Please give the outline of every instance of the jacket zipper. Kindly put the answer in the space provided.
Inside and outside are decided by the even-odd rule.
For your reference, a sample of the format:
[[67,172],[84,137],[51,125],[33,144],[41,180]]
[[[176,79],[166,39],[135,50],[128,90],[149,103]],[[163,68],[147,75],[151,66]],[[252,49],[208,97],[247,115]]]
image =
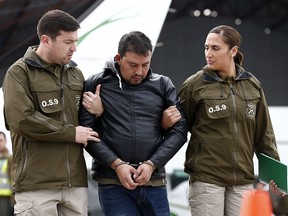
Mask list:
[[23,163],[20,163],[23,165],[19,168],[21,169],[19,174],[16,176],[17,180],[15,181],[17,181],[22,178],[23,178],[23,174],[25,171],[27,166],[28,156],[28,143],[26,139],[25,138],[25,143],[23,143],[24,147],[23,149],[24,149],[24,159]]
[[[68,187],[72,187],[71,182],[71,170],[69,162],[69,158],[70,146],[68,142],[67,145],[67,159],[66,164],[67,164],[68,180]],[[63,109],[65,109],[65,99],[64,94],[63,81],[62,83],[65,67],[64,65],[62,71],[61,75],[60,86],[61,95],[60,95],[63,106]],[[64,122],[67,123],[67,118],[65,110],[63,110],[63,114]]]
[[131,114],[131,129],[133,134],[132,139],[133,139],[132,142],[133,143],[135,144],[133,150],[133,157],[134,155],[133,160],[134,161],[133,164],[135,162],[136,150],[137,146],[136,148],[136,135],[135,122],[134,105],[133,106],[134,102],[134,96],[133,87],[129,87],[130,90],[129,91],[131,101],[130,105],[131,104],[130,108]]
[[236,168],[238,163],[237,154],[238,139],[238,135],[237,120],[237,115],[236,117],[237,112],[237,108],[235,95],[235,91],[232,84],[230,84],[231,95],[232,99],[234,114],[233,112],[232,118],[234,130],[235,142],[235,151],[234,153],[235,163],[233,175],[234,175],[234,184],[236,184],[237,177],[236,174]]
[[25,171],[27,166],[28,156],[28,142],[29,141],[25,140],[25,156],[23,168],[22,173],[22,175]]

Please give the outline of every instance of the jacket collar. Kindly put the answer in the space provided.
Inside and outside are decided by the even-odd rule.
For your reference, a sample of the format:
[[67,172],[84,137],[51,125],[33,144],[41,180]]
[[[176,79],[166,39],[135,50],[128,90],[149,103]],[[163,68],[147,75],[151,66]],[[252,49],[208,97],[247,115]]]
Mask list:
[[[36,53],[36,51],[38,47],[38,45],[34,46],[32,46],[28,48],[24,56],[24,59],[26,63],[34,67],[43,68],[47,68],[50,64],[42,60]],[[78,65],[72,60],[70,60],[69,64],[65,65],[67,67],[75,67]]]
[[[117,62],[114,58],[109,58],[106,62],[104,68],[104,73],[112,73],[116,75],[118,79],[119,84],[119,88],[122,90],[123,90],[122,81],[121,83],[122,78],[120,73],[119,66]],[[152,69],[150,67],[148,72],[147,75],[143,81],[144,82],[146,81],[144,80],[151,79],[149,78],[153,77]]]
[[[203,68],[204,74],[204,81],[206,81],[210,82],[217,81],[219,82],[224,81],[218,76],[216,71],[211,71],[213,70],[208,69],[207,65]],[[236,71],[237,75],[235,80],[248,79],[252,77],[252,75],[251,73],[246,71],[244,68],[237,64],[236,65]]]

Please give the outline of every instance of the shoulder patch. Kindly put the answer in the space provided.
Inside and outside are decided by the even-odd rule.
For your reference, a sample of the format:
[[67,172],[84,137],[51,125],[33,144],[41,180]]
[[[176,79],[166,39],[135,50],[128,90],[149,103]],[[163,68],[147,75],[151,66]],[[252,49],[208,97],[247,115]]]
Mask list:
[[248,103],[246,106],[246,113],[247,117],[251,119],[255,119],[256,113],[256,105],[251,103]]

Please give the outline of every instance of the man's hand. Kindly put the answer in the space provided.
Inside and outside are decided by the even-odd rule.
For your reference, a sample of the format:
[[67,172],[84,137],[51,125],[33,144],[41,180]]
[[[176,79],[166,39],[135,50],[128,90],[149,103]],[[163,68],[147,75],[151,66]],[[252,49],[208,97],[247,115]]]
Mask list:
[[89,113],[96,115],[96,117],[97,117],[101,116],[104,110],[103,103],[102,105],[102,100],[100,96],[100,91],[101,86],[100,84],[96,87],[95,94],[91,93],[93,92],[84,92],[83,97],[82,105],[86,108]]
[[[139,186],[139,183],[135,182],[133,178],[133,176],[136,171],[137,170],[133,167],[124,162],[124,164],[118,157],[111,165],[111,169],[112,167],[115,171],[122,185],[123,186],[129,190],[132,190]],[[114,168],[115,166],[116,164],[116,168]],[[122,163],[121,164],[121,165],[118,164]]]
[[100,140],[97,132],[94,131],[90,128],[85,127],[81,126],[77,126],[76,129],[76,133],[75,142],[78,143],[83,144],[85,148],[86,147],[88,143],[88,141],[91,141],[100,142]]
[[169,107],[165,110],[164,111],[162,116],[161,125],[165,130],[171,127],[177,122],[181,119],[181,115],[179,111],[176,107],[175,105]]
[[133,178],[135,182],[139,183],[139,186],[144,185],[149,181],[154,170],[153,166],[146,163],[142,163],[144,164],[141,164],[133,175]]

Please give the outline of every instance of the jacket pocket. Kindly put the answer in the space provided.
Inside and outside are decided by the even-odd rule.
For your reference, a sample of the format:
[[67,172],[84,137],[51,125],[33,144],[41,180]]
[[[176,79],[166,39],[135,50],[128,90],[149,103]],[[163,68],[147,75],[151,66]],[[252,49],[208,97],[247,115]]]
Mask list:
[[195,137],[195,138],[190,140],[187,148],[186,155],[185,167],[189,169],[189,170],[194,172],[196,166],[197,160],[201,153],[201,145],[202,139],[199,137]]
[[80,101],[83,91],[83,83],[78,83],[73,82],[69,83],[63,83],[64,87],[64,89],[68,89],[69,95],[70,96],[65,98],[66,103],[64,104],[69,104],[69,106],[71,106],[75,107],[78,112],[79,110],[80,105]]
[[14,180],[17,185],[16,186],[17,188],[18,184],[22,184],[26,176],[25,172],[26,170],[27,160],[28,148],[28,144],[25,138],[23,140],[22,138],[22,143],[18,143],[22,145],[18,145],[17,150],[19,153],[17,154],[22,154],[15,158],[14,162],[16,169],[15,168],[15,173],[13,173],[13,176],[15,176],[15,178]]
[[239,94],[239,97],[242,99],[243,107],[246,107],[243,109],[243,118],[247,118],[254,121],[257,114],[257,108],[259,103],[261,99],[260,91],[248,83],[249,84],[243,84],[245,88],[245,93],[244,90],[242,94]]
[[230,116],[230,111],[229,106],[230,108],[229,102],[230,92],[224,90],[226,89],[223,88],[219,89],[219,85],[212,85],[208,87],[199,95],[199,99],[203,101],[204,105],[203,109],[205,109],[206,115],[211,119],[219,119],[224,118]]
[[227,117],[231,114],[230,113],[229,107],[227,103],[227,100],[225,99],[219,100],[221,99],[205,99],[204,97],[204,101],[206,112],[209,118],[214,119],[219,119]]
[[62,92],[61,88],[55,84],[48,84],[38,83],[34,83],[32,84],[31,85],[31,90],[34,94],[36,97],[36,101],[37,99],[39,107],[43,113],[53,113],[61,111],[63,108],[63,106],[61,102]]
[[66,83],[65,83],[70,89],[74,91],[79,91],[77,92],[81,93],[83,89],[83,85],[80,83],[68,83],[70,84]]

